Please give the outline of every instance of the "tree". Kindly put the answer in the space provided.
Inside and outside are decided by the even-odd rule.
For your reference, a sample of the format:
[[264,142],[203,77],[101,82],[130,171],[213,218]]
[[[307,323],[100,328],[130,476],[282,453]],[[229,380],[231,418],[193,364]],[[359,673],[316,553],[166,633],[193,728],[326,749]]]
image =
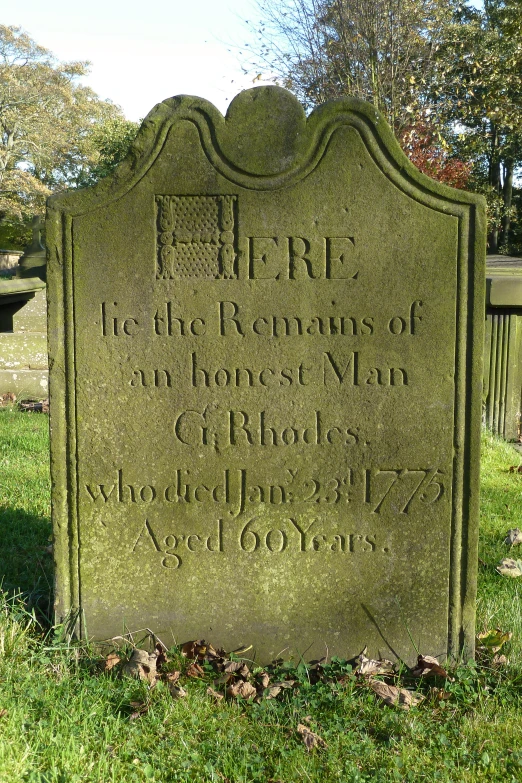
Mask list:
[[82,184],[101,157],[92,132],[106,122],[122,120],[121,110],[111,102],[102,100],[89,88],[78,83],[78,79],[87,73],[87,62],[59,63],[50,52],[37,44],[19,28],[0,25],[0,224],[8,225],[21,240],[30,215],[41,212],[47,195],[54,191]]
[[481,8],[463,5],[456,10],[436,53],[431,88],[431,93],[440,125],[446,125],[458,130],[455,148],[460,156],[473,163],[473,176],[470,182],[474,189],[483,191],[488,199],[489,213],[489,251],[495,253],[499,248],[508,250],[510,225],[513,212],[512,195],[515,170],[522,163],[522,0],[486,0]]
[[446,140],[429,120],[419,120],[403,128],[400,133],[398,139],[401,146],[412,162],[421,172],[440,182],[459,189],[468,189],[473,166],[471,161],[465,161],[452,154]]
[[426,96],[426,87],[429,82],[434,47],[450,15],[454,0],[339,0],[257,0],[261,21],[251,46],[253,54],[249,66],[267,69],[282,84],[295,92],[309,108],[328,99],[351,95],[370,101],[384,114],[396,131],[410,124],[412,116],[420,111]]
[[90,141],[98,156],[96,162],[90,166],[82,185],[93,185],[100,179],[109,175],[119,163],[123,161],[138,132],[140,124],[120,117],[114,117],[94,127],[90,136]]

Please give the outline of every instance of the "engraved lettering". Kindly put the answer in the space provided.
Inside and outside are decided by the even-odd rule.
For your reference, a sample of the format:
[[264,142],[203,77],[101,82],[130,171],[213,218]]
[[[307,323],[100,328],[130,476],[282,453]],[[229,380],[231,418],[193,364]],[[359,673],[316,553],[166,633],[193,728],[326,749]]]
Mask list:
[[127,336],[132,337],[136,335],[140,329],[140,325],[137,319],[132,317],[123,317],[114,311],[118,306],[117,302],[110,303],[101,302],[101,330],[102,336],[107,337]]
[[133,370],[129,385],[134,388],[140,387],[171,388],[172,386],[172,374],[167,370],[154,369],[149,371],[139,370]]
[[238,312],[239,306],[234,302],[224,301],[219,303],[219,312],[220,334],[222,336],[228,336],[230,333],[244,336],[239,320],[235,318]]
[[358,352],[354,351],[351,355],[343,369],[336,361],[330,352],[323,353],[323,379],[324,385],[328,385],[328,381],[333,377],[339,384],[358,385]]
[[359,273],[358,269],[354,269],[353,254],[355,246],[355,241],[353,237],[331,237],[326,239],[326,279],[357,279]]

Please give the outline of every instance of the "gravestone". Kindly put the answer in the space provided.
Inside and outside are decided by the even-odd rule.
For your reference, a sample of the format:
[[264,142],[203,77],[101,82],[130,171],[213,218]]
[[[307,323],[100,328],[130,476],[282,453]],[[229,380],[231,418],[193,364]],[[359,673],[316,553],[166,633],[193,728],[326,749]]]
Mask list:
[[224,117],[205,100],[183,96],[161,102],[148,116],[125,163],[96,187],[51,198],[48,211],[52,459],[58,618],[80,608],[81,633],[97,640],[148,626],[167,643],[204,637],[228,649],[251,643],[258,661],[281,655],[355,655],[367,644],[371,653],[413,660],[417,651],[441,655],[473,652],[484,295],[484,204],[480,197],[447,188],[424,177],[406,160],[381,116],[370,105],[351,99],[324,104],[307,118],[300,104],[284,89],[266,86],[239,94]]

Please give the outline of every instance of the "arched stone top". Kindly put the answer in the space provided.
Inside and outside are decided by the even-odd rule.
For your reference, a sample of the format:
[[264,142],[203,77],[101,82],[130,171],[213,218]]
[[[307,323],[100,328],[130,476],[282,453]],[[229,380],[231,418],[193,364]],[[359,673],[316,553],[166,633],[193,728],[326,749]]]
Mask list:
[[346,98],[329,101],[317,108],[307,117],[301,105],[289,91],[276,86],[262,86],[243,91],[234,98],[225,117],[209,102],[200,98],[182,95],[167,99],[154,107],[144,120],[126,159],[112,174],[91,188],[68,192],[51,198],[49,204],[51,208],[63,209],[70,214],[82,214],[101,208],[124,195],[142,179],[160,154],[169,133],[179,122],[186,121],[195,124],[206,157],[220,174],[237,185],[251,190],[271,191],[290,186],[305,177],[318,166],[334,133],[343,126],[355,127],[378,166],[393,183],[412,198],[441,211],[457,215],[461,214],[462,206],[483,203],[481,196],[445,186],[419,172],[403,152],[383,116],[370,104],[355,98]]

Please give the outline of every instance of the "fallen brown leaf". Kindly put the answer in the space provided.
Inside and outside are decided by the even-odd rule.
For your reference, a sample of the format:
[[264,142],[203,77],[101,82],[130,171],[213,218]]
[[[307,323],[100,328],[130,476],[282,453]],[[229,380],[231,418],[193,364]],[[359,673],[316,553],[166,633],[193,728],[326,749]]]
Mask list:
[[180,671],[174,671],[172,672],[167,672],[163,675],[168,684],[175,684],[178,680],[180,676]]
[[319,735],[312,731],[306,726],[303,724],[298,724],[297,731],[301,736],[307,750],[309,752],[316,747],[327,747],[326,743]]
[[215,699],[217,701],[221,701],[224,697],[224,695],[216,690],[209,686],[206,691],[208,695]]
[[182,655],[186,657],[193,658],[197,657],[199,650],[205,645],[204,640],[195,640],[184,643],[182,646],[181,651]]
[[280,685],[274,685],[264,689],[263,698],[270,699],[276,698],[280,693],[282,689]]
[[156,681],[156,653],[149,653],[147,650],[135,649],[132,654],[130,659],[123,668],[123,673],[128,676],[137,677],[142,680],[145,680],[152,684]]
[[505,655],[501,655],[495,654],[491,662],[492,666],[499,666],[499,667],[508,665],[509,661],[509,660]]
[[230,660],[225,662],[223,666],[223,671],[226,673],[233,673],[238,672],[245,664],[241,661],[234,661]]
[[284,689],[292,688],[295,683],[295,680],[285,680],[287,681],[282,681],[274,683],[273,682],[273,687],[277,686],[281,688],[286,688]]
[[155,650],[154,651],[156,655],[156,668],[158,669],[165,664],[169,662],[166,654],[166,650],[161,643],[158,642],[155,646]]
[[119,655],[113,652],[107,655],[103,664],[103,672],[107,672],[113,669],[116,665],[120,663],[121,659]]
[[263,672],[259,675],[260,679],[260,683],[261,687],[266,688],[267,688],[270,682],[270,678],[268,674],[266,672]]
[[190,658],[197,658],[201,661],[208,660],[216,660],[225,657],[226,654],[224,650],[216,651],[212,644],[208,643],[204,639],[200,640],[189,641],[182,645],[181,651],[184,656]]
[[405,710],[409,710],[411,706],[415,706],[422,701],[424,697],[411,691],[387,684],[379,680],[371,680],[369,683],[370,688],[389,706],[397,706]]
[[169,683],[169,690],[171,694],[174,699],[183,698],[187,696],[187,691],[183,687],[175,685],[174,683]]
[[366,655],[367,648],[365,648],[357,659],[356,673],[366,677],[384,674],[393,674],[395,671],[394,663],[386,659],[375,660],[367,658]]
[[3,708],[4,709],[0,709],[0,718],[4,717],[6,716],[8,712],[7,709]]
[[448,675],[446,671],[439,663],[436,657],[428,656],[418,655],[417,664],[411,672],[414,677],[439,676],[443,678],[448,678]]
[[240,680],[227,687],[226,692],[228,696],[233,697],[240,697],[245,699],[249,699],[254,698],[257,694],[256,688],[248,682],[242,681],[244,680]]
[[204,676],[205,672],[200,665],[196,663],[190,664],[185,673],[188,677],[196,678]]

